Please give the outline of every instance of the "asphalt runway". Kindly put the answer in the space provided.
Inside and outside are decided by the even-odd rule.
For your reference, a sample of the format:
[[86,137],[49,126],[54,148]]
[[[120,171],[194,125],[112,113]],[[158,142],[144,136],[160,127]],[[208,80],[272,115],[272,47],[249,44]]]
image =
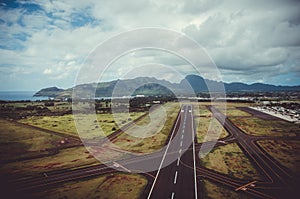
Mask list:
[[[175,159],[175,161],[170,165],[164,168],[159,167],[153,184],[148,196],[148,199],[153,198],[153,199],[160,198],[198,198],[198,189],[196,167],[196,161],[199,157],[196,157],[195,148],[195,133],[193,123],[192,106],[184,105],[181,109],[181,119],[178,130],[176,131],[176,135],[173,140],[170,140],[172,143],[169,148],[165,151],[165,155],[162,159],[161,166],[168,159]],[[185,164],[193,166],[190,168],[185,166]]]

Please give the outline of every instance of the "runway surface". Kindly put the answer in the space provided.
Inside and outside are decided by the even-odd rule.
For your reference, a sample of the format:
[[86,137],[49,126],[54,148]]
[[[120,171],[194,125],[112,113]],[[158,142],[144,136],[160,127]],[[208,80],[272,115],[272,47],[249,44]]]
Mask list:
[[[177,131],[172,133],[176,133],[174,139],[170,140],[168,147],[161,161],[161,163],[148,196],[148,199],[153,198],[198,198],[198,189],[197,180],[196,161],[197,159],[195,149],[195,133],[193,123],[193,112],[191,106],[186,105],[181,108],[181,118],[180,125]],[[175,159],[176,161],[164,168],[161,167],[165,166],[163,162],[168,162],[168,159]],[[192,165],[192,168],[184,166],[184,164]]]

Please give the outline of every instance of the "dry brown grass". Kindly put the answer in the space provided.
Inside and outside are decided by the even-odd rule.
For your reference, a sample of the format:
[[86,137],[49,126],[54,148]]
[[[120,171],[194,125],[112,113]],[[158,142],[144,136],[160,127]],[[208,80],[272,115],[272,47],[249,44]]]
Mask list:
[[[167,117],[166,121],[161,130],[155,134],[155,128],[145,128],[139,131],[140,132],[135,132],[136,134],[140,133],[142,135],[149,134],[153,136],[144,138],[128,135],[126,132],[117,137],[113,142],[113,146],[109,145],[109,147],[116,147],[121,149],[127,151],[138,153],[148,153],[156,151],[163,147],[168,136],[177,117],[180,108],[178,103],[168,103],[163,105],[166,111]],[[158,115],[152,119],[158,121],[163,121],[162,115]],[[144,123],[144,119],[148,121],[148,118],[144,118],[138,122],[137,125]]]
[[16,160],[22,158],[29,158],[34,157],[38,155],[45,155],[50,154],[49,149],[56,148],[61,140],[64,139],[63,137],[43,132],[43,131],[39,130],[9,121],[0,119],[0,151],[1,149],[0,159],[3,161],[11,161]]
[[257,142],[260,146],[276,160],[286,167],[293,171],[295,173],[300,173],[300,141],[298,140],[262,140]]
[[99,164],[99,161],[92,157],[85,147],[75,147],[77,148],[72,148],[61,150],[58,154],[46,157],[18,162],[9,163],[1,166],[0,171],[3,173],[9,173],[12,175],[22,175],[27,174],[25,175],[31,174],[50,171],[59,169],[63,169],[76,167],[86,165]]
[[253,198],[244,193],[238,192],[233,191],[235,190],[230,190],[227,188],[221,185],[213,183],[208,180],[204,180],[204,185],[206,198],[217,199],[221,198],[232,199],[239,199],[243,198],[244,199],[248,199]]
[[214,149],[208,154],[203,158],[201,159],[201,163],[206,167],[225,174],[229,174],[229,175],[237,178],[246,179],[262,179],[262,177],[258,172],[253,166],[249,160],[244,154],[237,144],[233,143],[224,146],[220,146]]
[[77,199],[90,198],[109,199],[107,198],[124,199],[136,199],[140,197],[144,189],[147,184],[147,180],[144,176],[137,174],[132,174],[117,173],[113,174],[107,174],[93,179],[75,182],[66,183],[58,187],[52,188],[39,193],[35,193],[34,196],[38,198],[46,198],[50,199],[57,198],[72,198]]
[[292,136],[296,136],[300,131],[300,125],[289,123],[291,122],[280,121],[264,120],[259,118],[253,117],[242,118],[236,117],[232,117],[234,118],[230,118],[230,119],[234,124],[245,132],[251,135],[262,136],[288,136],[286,137]]
[[212,117],[197,117],[196,116],[195,121],[197,124],[197,137],[198,143],[201,143],[207,141],[211,141],[226,137],[226,136],[230,135],[228,133],[218,121],[218,120]]

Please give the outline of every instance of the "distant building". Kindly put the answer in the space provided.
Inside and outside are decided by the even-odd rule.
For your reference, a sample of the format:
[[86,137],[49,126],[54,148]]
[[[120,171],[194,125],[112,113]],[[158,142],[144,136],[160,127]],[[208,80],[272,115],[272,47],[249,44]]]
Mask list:
[[262,101],[260,102],[264,105],[266,105],[270,104],[270,101]]

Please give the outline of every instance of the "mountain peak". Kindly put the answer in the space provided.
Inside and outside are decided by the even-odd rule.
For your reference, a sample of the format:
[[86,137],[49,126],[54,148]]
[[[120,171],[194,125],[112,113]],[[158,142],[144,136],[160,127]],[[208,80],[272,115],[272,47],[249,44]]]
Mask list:
[[[181,95],[188,95],[187,89],[192,88],[196,94],[203,92],[208,92],[208,86],[213,89],[223,88],[224,87],[226,92],[261,92],[284,91],[300,91],[300,86],[275,86],[273,85],[260,83],[248,84],[236,82],[232,83],[225,83],[217,81],[204,79],[203,77],[196,75],[192,74],[187,76],[179,83],[172,83],[166,80],[159,80],[154,77],[137,77],[133,79],[116,80],[108,82],[103,82],[96,84],[87,84],[77,85],[75,89],[81,89],[83,93],[89,93],[96,90],[96,97],[111,97],[113,93],[117,93],[118,97],[140,94],[140,93],[151,96],[152,95],[170,95],[170,91],[174,92]],[[71,88],[66,90],[60,89],[56,87],[49,87],[51,88],[46,88],[39,91],[33,96],[41,96],[56,97],[65,96],[71,97],[73,89]],[[118,84],[117,92],[115,92],[116,86]],[[218,92],[218,90],[214,90],[212,91]]]

